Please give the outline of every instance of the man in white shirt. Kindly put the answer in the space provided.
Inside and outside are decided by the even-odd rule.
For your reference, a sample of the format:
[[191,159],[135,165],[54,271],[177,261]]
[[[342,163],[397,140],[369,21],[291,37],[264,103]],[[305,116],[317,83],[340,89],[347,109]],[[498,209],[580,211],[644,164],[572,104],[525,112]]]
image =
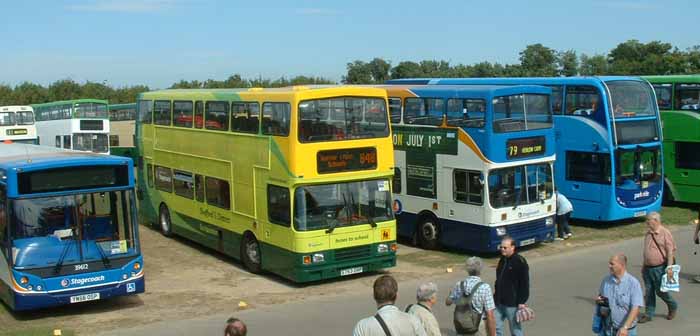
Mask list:
[[398,285],[395,279],[389,275],[384,275],[376,279],[373,286],[373,295],[378,308],[377,313],[373,316],[362,319],[356,325],[353,331],[353,336],[427,336],[418,319],[414,316],[404,312],[397,308],[394,304],[396,300],[398,291]]

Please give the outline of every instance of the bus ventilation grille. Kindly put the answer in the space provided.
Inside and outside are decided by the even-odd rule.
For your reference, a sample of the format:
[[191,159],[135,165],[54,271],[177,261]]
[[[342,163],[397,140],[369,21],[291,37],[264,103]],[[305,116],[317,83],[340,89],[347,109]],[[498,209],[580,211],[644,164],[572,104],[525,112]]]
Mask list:
[[535,232],[539,232],[540,230],[544,230],[546,226],[545,219],[540,219],[538,220],[514,225],[508,228],[508,235],[515,237],[519,237],[523,235],[527,235]]
[[350,260],[363,258],[371,256],[371,245],[366,245],[364,246],[360,246],[341,249],[335,251],[335,257],[336,261]]

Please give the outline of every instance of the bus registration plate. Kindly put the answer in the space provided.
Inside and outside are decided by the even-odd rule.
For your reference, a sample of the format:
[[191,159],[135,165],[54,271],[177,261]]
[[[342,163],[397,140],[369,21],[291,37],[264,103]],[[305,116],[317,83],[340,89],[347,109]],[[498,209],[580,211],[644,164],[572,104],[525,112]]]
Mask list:
[[520,242],[520,246],[525,246],[530,245],[535,243],[535,238],[532,238],[523,240]]
[[352,268],[344,269],[340,271],[340,276],[345,276],[353,274],[362,273],[363,271],[363,267],[354,267]]
[[646,215],[648,213],[645,211],[638,211],[634,213],[634,217],[642,217]]
[[100,293],[92,293],[88,294],[84,294],[82,295],[72,296],[70,298],[70,302],[73,303],[83,302],[87,301],[98,300],[100,299]]

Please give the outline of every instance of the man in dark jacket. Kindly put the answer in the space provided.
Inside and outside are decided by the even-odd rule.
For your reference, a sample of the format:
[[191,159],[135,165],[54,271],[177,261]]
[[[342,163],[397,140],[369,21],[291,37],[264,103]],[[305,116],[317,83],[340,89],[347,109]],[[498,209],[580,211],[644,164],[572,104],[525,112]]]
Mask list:
[[507,318],[512,336],[522,336],[523,334],[521,323],[516,320],[516,313],[518,309],[524,308],[529,296],[529,268],[526,259],[515,252],[515,241],[511,238],[507,236],[502,239],[500,249],[502,256],[498,262],[495,286],[494,300],[496,305],[495,313],[496,317],[496,336],[503,336],[505,328],[504,321]]

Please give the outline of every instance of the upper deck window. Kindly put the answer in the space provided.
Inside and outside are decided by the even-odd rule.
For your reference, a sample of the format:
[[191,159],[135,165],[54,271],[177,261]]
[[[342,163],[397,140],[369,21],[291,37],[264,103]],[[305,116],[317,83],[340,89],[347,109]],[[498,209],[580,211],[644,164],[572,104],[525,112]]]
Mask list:
[[388,119],[385,100],[379,98],[345,97],[325,99],[300,101],[298,110],[299,116],[299,142],[316,142],[385,137],[389,135]]
[[484,127],[485,107],[485,101],[482,99],[448,99],[447,104],[447,125],[452,126],[463,127],[482,128]]
[[212,130],[228,130],[229,114],[229,103],[222,101],[208,101],[205,105],[205,128]]
[[173,126],[191,128],[193,124],[193,105],[192,101],[173,101]]
[[583,116],[595,118],[601,116],[603,109],[603,105],[601,102],[601,97],[599,92],[594,86],[567,86],[566,91],[566,105],[565,114],[568,115]]
[[287,136],[289,135],[290,121],[290,113],[291,109],[290,104],[281,102],[280,103],[274,102],[265,102],[263,106],[262,133],[266,135]]
[[700,110],[700,84],[676,84],[675,105],[675,109],[680,110]]
[[16,124],[19,125],[30,125],[34,124],[34,113],[30,111],[18,111],[15,116],[16,118]]
[[672,84],[652,84],[656,94],[657,103],[660,110],[672,110]]
[[1,112],[0,115],[0,126],[11,126],[15,125],[15,113],[13,112]]
[[537,94],[518,94],[514,95],[497,97],[493,99],[494,129],[496,133],[512,132],[535,129],[552,128],[552,115],[549,100],[549,96]]
[[154,120],[155,124],[159,125],[163,125],[170,126],[171,122],[171,102],[166,100],[162,101],[159,100],[154,102]]
[[631,117],[646,116],[656,116],[656,110],[653,98],[653,94],[650,86],[644,82],[636,81],[611,81],[606,83],[609,89],[611,96],[611,101],[613,108],[613,114],[615,119]]
[[146,124],[152,124],[152,114],[153,106],[151,100],[139,100],[137,106],[137,111],[138,119],[141,123]]
[[96,103],[91,102],[87,103],[76,103],[74,108],[75,118],[102,118],[107,119],[108,117],[107,105],[102,103]]
[[232,105],[232,109],[231,130],[235,132],[239,132],[257,134],[259,129],[260,111],[259,104],[254,102],[249,103],[241,102],[234,102]]
[[445,111],[445,104],[442,99],[430,98],[408,98],[405,100],[404,119],[404,124],[427,125],[441,125]]

